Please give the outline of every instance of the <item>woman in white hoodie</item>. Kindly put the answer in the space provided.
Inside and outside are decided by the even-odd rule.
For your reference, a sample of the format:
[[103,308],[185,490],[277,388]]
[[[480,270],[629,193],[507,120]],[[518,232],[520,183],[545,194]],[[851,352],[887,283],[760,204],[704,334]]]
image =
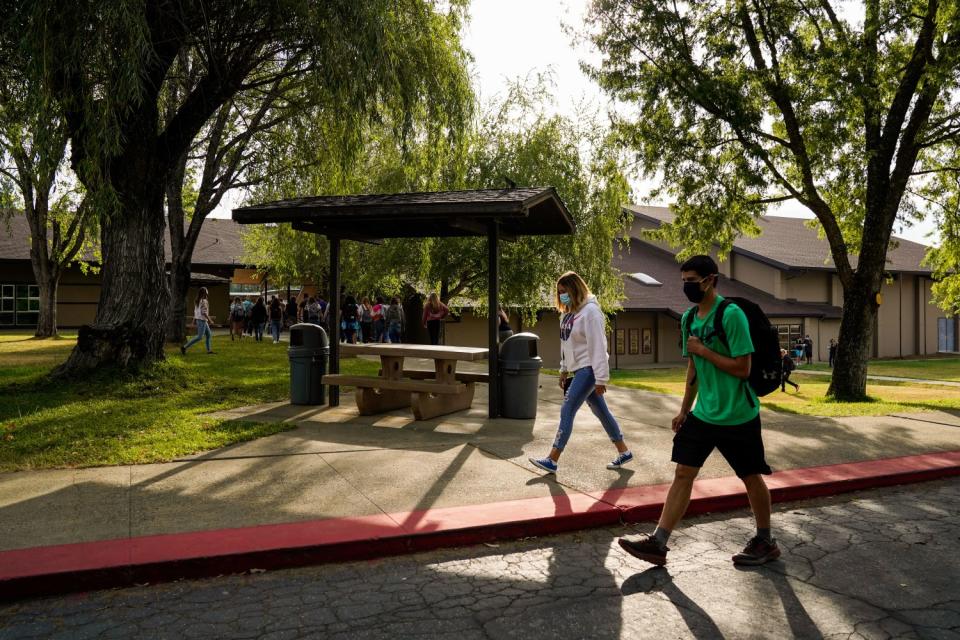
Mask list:
[[558,460],[572,432],[574,416],[585,401],[599,420],[618,451],[617,457],[607,465],[607,469],[618,469],[633,459],[616,419],[611,414],[603,398],[609,378],[609,370],[604,313],[582,278],[574,272],[566,272],[558,279],[556,305],[562,315],[560,328],[561,344],[560,385],[566,391],[558,431],[549,456],[542,458],[529,458],[531,463],[549,473],[556,473]]

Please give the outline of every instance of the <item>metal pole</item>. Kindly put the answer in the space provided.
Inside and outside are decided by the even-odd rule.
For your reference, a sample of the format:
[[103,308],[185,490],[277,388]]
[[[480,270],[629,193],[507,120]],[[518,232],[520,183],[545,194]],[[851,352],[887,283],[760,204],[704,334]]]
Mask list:
[[499,335],[498,328],[498,310],[499,254],[498,250],[499,230],[498,223],[494,221],[488,224],[488,334],[489,354],[488,358],[489,390],[488,412],[489,418],[496,418],[499,414],[498,342]]
[[[340,238],[328,237],[330,260],[330,270],[329,277],[330,287],[328,307],[328,319],[331,330],[330,341],[330,352],[329,373],[334,374],[340,373],[339,360],[340,328],[339,324],[340,304],[339,298],[340,280]],[[334,407],[339,406],[339,385],[333,385],[328,388],[329,398],[329,406]]]

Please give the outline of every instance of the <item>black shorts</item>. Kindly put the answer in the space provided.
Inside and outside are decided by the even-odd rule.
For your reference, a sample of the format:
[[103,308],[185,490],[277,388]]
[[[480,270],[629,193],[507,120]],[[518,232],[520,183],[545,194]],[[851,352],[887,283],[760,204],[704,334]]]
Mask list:
[[674,463],[700,468],[716,447],[739,478],[759,474],[771,474],[773,470],[766,464],[759,415],[751,421],[738,425],[716,425],[704,422],[690,413],[673,440],[672,459]]

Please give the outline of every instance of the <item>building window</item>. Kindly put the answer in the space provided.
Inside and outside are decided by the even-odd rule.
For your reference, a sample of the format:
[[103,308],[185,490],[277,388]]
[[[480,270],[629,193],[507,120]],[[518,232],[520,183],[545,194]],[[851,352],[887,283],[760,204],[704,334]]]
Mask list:
[[13,326],[15,323],[15,285],[0,285],[0,326]]
[[938,318],[938,352],[956,352],[956,344],[955,323],[953,318]]
[[39,287],[35,285],[24,285],[2,284],[0,288],[0,326],[28,326],[37,325],[40,305],[39,294]]
[[801,325],[797,324],[781,324],[777,325],[772,325],[778,329],[780,347],[789,351],[794,349],[797,341],[801,336]]

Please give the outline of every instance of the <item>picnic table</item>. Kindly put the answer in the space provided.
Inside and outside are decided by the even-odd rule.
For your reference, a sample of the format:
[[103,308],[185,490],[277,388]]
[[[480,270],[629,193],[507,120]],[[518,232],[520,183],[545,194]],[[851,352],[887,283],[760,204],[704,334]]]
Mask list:
[[[340,348],[343,355],[372,355],[381,357],[381,369],[378,376],[331,374],[322,376],[322,384],[356,387],[355,398],[360,415],[371,415],[399,408],[412,407],[416,419],[421,420],[469,408],[473,400],[475,383],[489,381],[489,373],[456,372],[457,361],[477,361],[488,357],[488,348],[403,344],[341,344]],[[403,366],[405,358],[433,359],[434,370],[407,369]]]

